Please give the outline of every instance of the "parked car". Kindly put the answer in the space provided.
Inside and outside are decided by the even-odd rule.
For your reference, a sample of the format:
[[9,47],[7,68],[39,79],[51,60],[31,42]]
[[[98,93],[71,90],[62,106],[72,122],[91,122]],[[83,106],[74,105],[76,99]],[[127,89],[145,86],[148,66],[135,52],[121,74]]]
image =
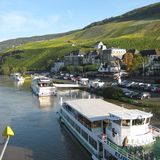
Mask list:
[[151,91],[156,93],[160,93],[160,87],[153,87],[151,90]]
[[88,86],[90,88],[103,88],[105,84],[105,82],[104,82],[99,79],[96,79],[92,81],[89,81]]
[[79,80],[79,84],[86,85],[88,84],[89,80],[88,78],[80,78]]
[[140,100],[145,99],[149,99],[151,97],[150,93],[146,92],[140,93],[141,92],[137,92],[131,96],[133,97],[131,98],[142,99]]

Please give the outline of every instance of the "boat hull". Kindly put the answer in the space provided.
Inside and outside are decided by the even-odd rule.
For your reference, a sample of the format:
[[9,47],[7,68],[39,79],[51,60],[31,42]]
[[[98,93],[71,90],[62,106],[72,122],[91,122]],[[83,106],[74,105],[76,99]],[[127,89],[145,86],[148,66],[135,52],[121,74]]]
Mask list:
[[62,114],[60,112],[60,122],[64,124],[67,128],[75,137],[80,143],[92,156],[92,157],[96,157],[98,159],[96,160],[101,160],[101,159],[97,157],[97,154],[96,156],[93,150],[85,141],[81,136],[72,126],[71,124],[70,126],[70,124]]
[[56,88],[54,87],[42,87],[44,88],[39,87],[36,85],[31,85],[31,88],[34,94],[36,94],[38,96],[51,96],[56,95]]

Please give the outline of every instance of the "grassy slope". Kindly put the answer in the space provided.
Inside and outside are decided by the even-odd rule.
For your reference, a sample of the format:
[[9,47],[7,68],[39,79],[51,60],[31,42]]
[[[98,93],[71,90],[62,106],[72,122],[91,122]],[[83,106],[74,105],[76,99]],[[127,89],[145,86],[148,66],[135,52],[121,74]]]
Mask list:
[[[90,27],[87,27],[79,31],[72,33],[69,35],[55,39],[39,42],[30,42],[15,48],[15,50],[23,50],[23,52],[19,53],[18,59],[16,54],[12,54],[9,56],[5,57],[5,64],[20,67],[25,66],[29,69],[33,70],[40,69],[46,69],[50,65],[49,61],[58,57],[62,57],[66,54],[73,50],[80,49],[86,51],[92,48],[96,41],[102,41],[109,47],[117,47],[129,49],[134,48],[139,49],[137,50],[156,48],[160,48],[160,20],[159,15],[155,14],[154,15],[144,19],[138,17],[137,20],[134,20],[135,14],[141,14],[140,10],[136,10],[126,14],[126,18],[125,20],[125,15],[120,16],[112,21],[103,21],[97,24]],[[133,19],[127,21],[129,13]],[[146,11],[146,7],[142,8],[142,12]],[[76,43],[76,47],[72,47],[72,43]],[[12,51],[8,50],[7,53]],[[156,7],[157,9],[157,4]],[[153,11],[153,7],[152,8]]]

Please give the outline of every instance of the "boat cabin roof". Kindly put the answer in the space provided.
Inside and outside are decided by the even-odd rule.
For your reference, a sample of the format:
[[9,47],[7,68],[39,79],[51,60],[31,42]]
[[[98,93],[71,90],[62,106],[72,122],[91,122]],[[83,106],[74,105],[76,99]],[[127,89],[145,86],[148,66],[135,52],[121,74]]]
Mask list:
[[36,80],[40,83],[48,83],[53,81],[49,78],[47,77],[37,77]]
[[153,116],[153,114],[142,111],[135,109],[130,109],[132,110],[127,109],[123,109],[125,110],[117,111],[110,112],[110,119],[114,120],[125,119],[129,119],[127,120],[132,119],[139,119],[151,117]]
[[81,114],[90,121],[92,122],[95,121],[108,119],[109,115],[109,113],[114,111],[121,110],[122,110],[122,107],[119,106],[105,101],[101,99],[80,99],[78,100],[71,100],[64,102],[66,103],[75,110]]

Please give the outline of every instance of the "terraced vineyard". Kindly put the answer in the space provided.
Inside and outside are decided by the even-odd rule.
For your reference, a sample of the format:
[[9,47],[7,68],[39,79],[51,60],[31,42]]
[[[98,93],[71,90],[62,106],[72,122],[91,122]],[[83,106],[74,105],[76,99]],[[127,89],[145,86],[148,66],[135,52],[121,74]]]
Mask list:
[[[138,9],[132,11],[120,16],[108,19],[98,22],[96,22],[82,29],[57,36],[53,39],[51,35],[46,41],[45,36],[40,38],[39,41],[33,42],[32,38],[25,40],[24,44],[18,43],[18,39],[13,41],[9,41],[10,45],[16,43],[16,47],[9,49],[7,49],[0,54],[1,65],[1,69],[7,66],[11,68],[14,67],[20,68],[25,67],[29,70],[44,70],[49,69],[54,59],[58,58],[62,58],[63,56],[71,51],[79,49],[86,52],[94,49],[93,47],[97,41],[101,41],[106,44],[107,48],[112,47],[117,47],[129,49],[137,49],[139,50],[160,48],[160,12],[158,12],[160,9],[160,2],[155,4],[151,5]],[[73,43],[76,46],[72,46]]]

